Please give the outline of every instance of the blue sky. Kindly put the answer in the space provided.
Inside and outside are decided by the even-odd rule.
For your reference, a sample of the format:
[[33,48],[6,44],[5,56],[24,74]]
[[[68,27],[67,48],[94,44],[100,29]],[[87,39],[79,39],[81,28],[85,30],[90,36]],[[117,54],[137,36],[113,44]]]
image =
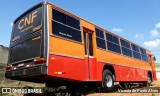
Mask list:
[[[69,12],[73,13],[82,18],[99,26],[123,37],[150,50],[151,50],[154,55],[156,56],[157,60],[157,62],[160,61],[160,11],[159,13],[160,5],[160,0],[99,0],[51,0],[47,0],[62,8],[69,11]],[[2,0],[0,4],[0,10],[1,8],[0,17],[0,45],[9,46],[10,37],[12,28],[11,27],[12,23],[16,18],[17,17],[29,8],[42,1],[44,0]]]

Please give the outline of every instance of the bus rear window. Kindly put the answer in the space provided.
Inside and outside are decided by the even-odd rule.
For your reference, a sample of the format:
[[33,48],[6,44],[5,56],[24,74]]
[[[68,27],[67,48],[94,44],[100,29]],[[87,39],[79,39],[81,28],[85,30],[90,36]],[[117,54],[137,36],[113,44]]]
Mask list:
[[21,37],[22,37],[30,33],[40,30],[42,26],[42,7],[40,7],[36,9],[23,16],[23,17],[15,21],[14,24],[13,32],[12,41],[14,41],[20,38]]

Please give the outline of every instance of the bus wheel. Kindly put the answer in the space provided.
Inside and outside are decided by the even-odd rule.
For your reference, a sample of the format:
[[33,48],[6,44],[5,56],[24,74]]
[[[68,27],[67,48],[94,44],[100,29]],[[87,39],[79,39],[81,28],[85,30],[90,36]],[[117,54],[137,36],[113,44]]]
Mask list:
[[102,82],[104,89],[105,92],[113,92],[114,86],[114,82],[113,75],[110,70],[107,69],[103,71],[103,75]]
[[151,81],[151,76],[149,74],[148,77],[147,82],[144,83],[145,87],[147,87],[151,86],[152,80]]

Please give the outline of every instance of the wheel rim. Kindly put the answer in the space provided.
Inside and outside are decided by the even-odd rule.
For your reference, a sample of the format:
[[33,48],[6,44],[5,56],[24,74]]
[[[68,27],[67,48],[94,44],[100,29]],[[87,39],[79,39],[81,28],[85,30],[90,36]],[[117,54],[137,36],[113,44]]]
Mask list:
[[111,76],[110,75],[106,75],[106,86],[108,87],[112,87],[112,85],[113,81]]

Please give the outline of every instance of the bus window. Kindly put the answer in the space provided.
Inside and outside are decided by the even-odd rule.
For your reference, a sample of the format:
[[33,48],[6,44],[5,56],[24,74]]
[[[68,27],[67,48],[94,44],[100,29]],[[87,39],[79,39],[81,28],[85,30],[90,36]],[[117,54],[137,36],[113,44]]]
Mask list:
[[65,14],[58,11],[54,9],[52,11],[53,15],[52,13],[52,26],[53,30],[52,31],[53,35],[54,35],[64,38],[75,41],[80,42],[82,42],[81,35],[81,33],[79,24],[79,20],[76,19]]
[[95,31],[96,31],[96,35],[97,47],[104,49],[106,49],[106,43],[105,45],[104,35],[103,31],[100,30],[96,28]]
[[122,49],[122,54],[128,56],[132,57],[131,46],[130,48],[130,43],[121,39],[120,38]]
[[54,9],[52,11],[53,15],[52,16],[53,20],[55,20],[62,23],[70,26],[79,30],[80,30],[80,25],[79,20],[76,19],[63,13],[58,11]]
[[41,52],[42,36],[43,38],[42,34],[43,30],[41,29],[43,28],[42,25],[42,6],[37,6],[37,7],[31,10],[30,10],[15,20],[14,25],[11,41],[11,43],[10,48],[11,46],[10,53],[10,58],[9,62],[12,63],[19,62],[28,59],[39,57],[42,55]]
[[141,56],[139,52],[139,47],[135,45],[132,44],[132,50],[134,58],[141,60]]
[[143,61],[148,61],[148,56],[147,58],[146,50],[145,50],[141,48],[140,49],[141,56]]
[[107,44],[108,50],[118,53],[122,53],[121,52],[119,44],[118,37],[112,35],[108,33],[106,33]]

